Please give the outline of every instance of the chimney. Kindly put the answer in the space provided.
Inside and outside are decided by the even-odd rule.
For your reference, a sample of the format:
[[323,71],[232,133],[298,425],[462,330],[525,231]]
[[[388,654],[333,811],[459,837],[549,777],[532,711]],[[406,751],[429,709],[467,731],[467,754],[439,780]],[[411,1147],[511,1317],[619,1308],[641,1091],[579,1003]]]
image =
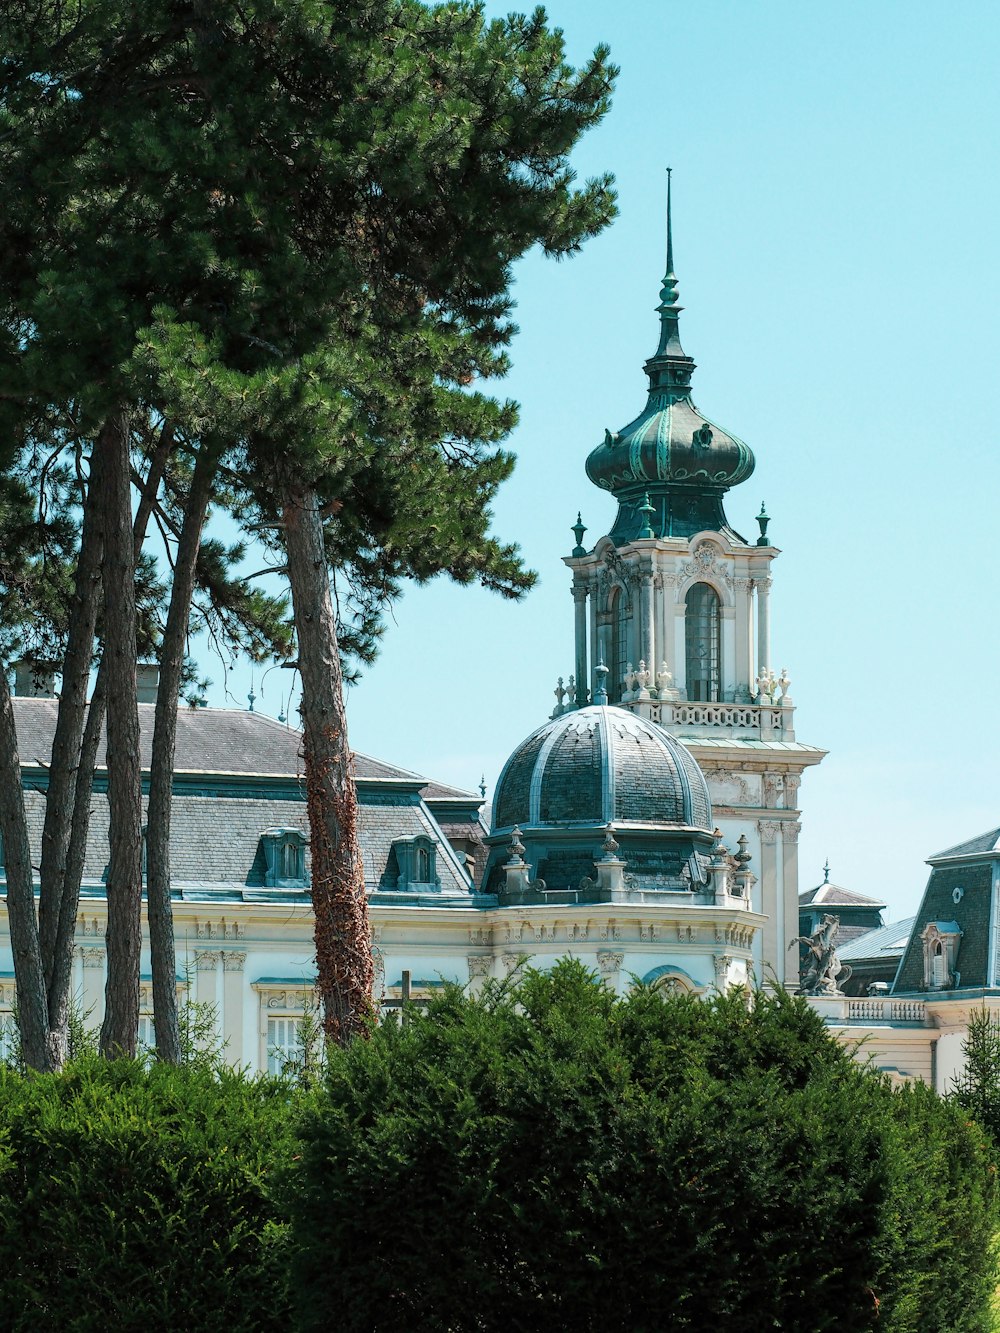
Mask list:
[[159,666],[155,663],[139,663],[136,670],[137,690],[137,701],[140,703],[155,704],[157,697],[159,677]]
[[14,664],[15,676],[15,695],[19,697],[55,699],[55,672],[53,664],[22,659]]

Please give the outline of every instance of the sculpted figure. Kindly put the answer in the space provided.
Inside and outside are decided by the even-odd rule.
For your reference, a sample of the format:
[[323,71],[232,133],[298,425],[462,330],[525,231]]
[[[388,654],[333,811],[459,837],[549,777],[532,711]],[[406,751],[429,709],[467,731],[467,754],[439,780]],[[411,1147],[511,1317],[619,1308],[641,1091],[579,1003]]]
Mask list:
[[839,961],[834,942],[839,929],[839,917],[827,914],[812,935],[795,937],[789,945],[790,949],[802,943],[808,951],[808,957],[801,972],[799,993],[806,996],[836,997],[843,994],[838,985],[839,980],[848,980],[853,970]]

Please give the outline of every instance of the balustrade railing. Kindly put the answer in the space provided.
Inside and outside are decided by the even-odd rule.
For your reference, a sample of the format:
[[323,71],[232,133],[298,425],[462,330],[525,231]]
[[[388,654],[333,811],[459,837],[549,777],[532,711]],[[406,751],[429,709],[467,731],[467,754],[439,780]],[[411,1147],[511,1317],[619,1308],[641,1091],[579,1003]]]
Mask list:
[[859,998],[848,1000],[846,1017],[852,1021],[903,1022],[924,1022],[926,1015],[925,1003],[921,1001],[886,998]]

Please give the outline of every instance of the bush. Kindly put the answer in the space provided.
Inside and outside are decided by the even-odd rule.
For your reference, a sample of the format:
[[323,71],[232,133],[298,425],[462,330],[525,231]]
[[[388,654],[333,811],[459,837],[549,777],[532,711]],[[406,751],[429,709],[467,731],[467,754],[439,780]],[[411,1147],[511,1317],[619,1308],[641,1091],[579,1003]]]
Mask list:
[[960,1112],[923,1087],[899,1092],[852,1061],[805,1003],[782,995],[735,996],[706,1003],[639,990],[618,1001],[578,963],[562,962],[549,975],[530,973],[515,990],[493,987],[479,1001],[449,989],[429,1010],[332,1056],[324,1092],[305,1114],[303,1154],[289,1183],[292,1235],[289,1254],[301,1328],[363,1330],[409,1325],[423,1329],[783,1329],[786,1333],[865,1329],[985,1330],[993,1275],[994,1180],[981,1137]]
[[282,1227],[268,1194],[275,1163],[292,1155],[291,1088],[276,1081],[252,1081],[234,1073],[199,1067],[181,1068],[84,1057],[59,1076],[23,1076],[3,1068],[0,1075],[0,1328],[16,1330],[248,1330],[287,1329],[289,1314],[284,1293]]

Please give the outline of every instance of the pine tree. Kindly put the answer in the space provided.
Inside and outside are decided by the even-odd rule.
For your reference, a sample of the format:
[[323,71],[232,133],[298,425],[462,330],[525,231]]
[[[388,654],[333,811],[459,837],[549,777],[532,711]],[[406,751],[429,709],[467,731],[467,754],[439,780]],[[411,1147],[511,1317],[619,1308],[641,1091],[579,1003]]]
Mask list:
[[[602,47],[579,72],[565,63],[561,34],[548,30],[543,12],[486,23],[474,4],[421,5],[414,0],[256,0],[178,5],[170,0],[84,0],[71,11],[38,2],[1,16],[0,129],[0,421],[21,436],[41,407],[77,404],[95,468],[120,462],[115,424],[126,409],[133,422],[167,422],[197,447],[216,441],[238,505],[254,524],[268,524],[287,561],[301,672],[319,973],[328,1034],[339,1041],[362,1029],[370,1003],[371,965],[340,670],[341,642],[370,654],[382,611],[403,579],[445,573],[517,596],[532,583],[514,548],[490,536],[490,501],[514,463],[499,445],[516,421],[516,409],[472,388],[507,369],[512,264],[535,243],[555,257],[571,253],[614,214],[608,178],[575,187],[567,156],[582,133],[605,114],[614,72]],[[124,976],[108,987],[113,1045],[128,1050],[134,972],[130,940],[140,889],[134,870],[134,768],[124,741],[111,754],[128,772],[118,846]],[[61,773],[74,772],[85,744],[83,704],[98,602],[89,546],[78,563],[78,629],[69,637],[70,695],[58,758]],[[66,777],[52,802],[51,877],[58,907],[72,833],[73,786]],[[329,566],[351,590],[359,618],[338,626],[329,591]],[[113,525],[116,559],[124,558],[124,500],[119,487]],[[128,683],[118,671],[106,683],[131,716]],[[124,613],[105,586],[105,614]],[[171,616],[171,642],[182,618],[179,605]]]

